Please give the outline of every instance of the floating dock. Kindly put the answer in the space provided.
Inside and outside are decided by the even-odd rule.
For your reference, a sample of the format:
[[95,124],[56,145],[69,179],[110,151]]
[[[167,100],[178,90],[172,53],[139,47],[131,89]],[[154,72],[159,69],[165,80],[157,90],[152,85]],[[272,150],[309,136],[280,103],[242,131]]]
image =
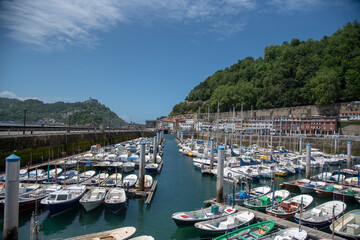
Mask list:
[[[235,204],[235,209],[239,211],[249,211],[253,213],[254,213],[256,220],[262,221],[273,220],[275,221],[276,225],[282,228],[297,227],[298,229],[299,225],[299,224],[294,222],[271,216],[265,213],[260,212],[244,207],[236,205]],[[313,228],[307,227],[302,225],[301,228],[305,230],[308,234],[308,238],[315,239],[331,239],[340,240],[345,239],[334,234],[334,238],[332,238],[332,234],[327,233]],[[221,204],[217,203],[216,204],[216,199],[212,199],[204,202],[208,203],[225,206],[227,204],[223,203]]]

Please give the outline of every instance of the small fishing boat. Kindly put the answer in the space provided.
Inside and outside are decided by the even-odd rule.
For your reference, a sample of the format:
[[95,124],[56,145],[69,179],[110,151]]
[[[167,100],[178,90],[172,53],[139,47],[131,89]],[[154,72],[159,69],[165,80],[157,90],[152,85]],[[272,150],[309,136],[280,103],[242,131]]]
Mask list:
[[90,178],[82,183],[83,184],[87,186],[99,185],[100,184],[106,180],[109,176],[109,174],[107,173],[99,173],[99,174],[91,178]]
[[334,191],[340,190],[344,188],[342,185],[332,184],[328,185],[323,186],[325,187],[317,188],[315,189],[315,193],[316,193],[318,197],[333,197]]
[[132,227],[123,227],[121,228],[115,229],[107,231],[95,233],[79,236],[78,236],[71,238],[66,239],[69,240],[88,240],[92,239],[101,240],[113,240],[124,239],[128,239],[133,236],[136,232],[136,228]]
[[[302,212],[301,217],[301,224],[307,226],[312,227],[321,228],[327,226],[331,223],[332,223],[333,217],[337,218],[339,216],[344,212],[346,208],[346,204],[340,201],[329,201],[306,211]],[[294,221],[299,222],[300,217],[300,213],[296,213],[294,216]]]
[[195,223],[195,226],[199,232],[201,238],[206,237],[212,237],[221,235],[226,233],[227,232],[233,231],[240,228],[247,224],[248,224],[253,221],[255,217],[254,213],[253,213],[249,211],[242,211],[230,215],[214,219],[213,220],[203,221]]
[[296,227],[297,228],[294,227],[290,228],[282,229],[274,233],[266,235],[258,239],[265,240],[306,240],[308,235],[306,231],[304,229],[300,229]]
[[311,193],[315,192],[315,189],[325,187],[326,185],[326,183],[325,182],[317,181],[310,181],[309,183],[301,184],[303,185],[298,185],[299,189],[300,189],[301,193]]
[[330,225],[330,231],[334,230],[334,233],[341,236],[342,237],[353,239],[360,239],[360,210],[358,209],[349,212],[337,219],[334,223]]
[[301,180],[296,180],[288,182],[284,182],[283,184],[287,190],[299,190],[299,187],[297,186],[305,184],[310,182],[310,180],[306,179],[299,179]]
[[159,164],[155,163],[150,163],[151,164],[147,164],[145,167],[145,169],[146,173],[150,174],[151,173],[156,173],[159,167]]
[[[290,192],[287,190],[277,190],[277,191],[269,193],[259,198],[254,198],[245,200],[244,205],[247,207],[257,210],[263,210],[263,212],[266,208],[272,206],[270,205],[276,206],[286,199],[290,196]],[[274,198],[274,203],[273,201]]]
[[122,167],[123,168],[123,172],[127,173],[131,172],[135,170],[135,162],[127,161],[129,162],[125,162]]
[[126,188],[130,188],[134,187],[138,179],[137,175],[135,174],[131,174],[124,177],[124,178],[121,184],[119,185],[122,187]]
[[121,173],[115,173],[111,175],[100,185],[103,187],[114,187],[118,185],[121,181],[122,180],[122,176]]
[[354,202],[356,201],[355,197],[359,192],[360,194],[360,188],[351,187],[349,188],[345,188],[340,190],[334,191],[335,199],[346,202]]
[[279,205],[274,207],[270,207],[266,208],[266,213],[273,216],[289,220],[293,219],[294,215],[299,212],[302,207],[302,210],[306,209],[313,201],[313,197],[309,195],[305,194],[301,194],[303,195],[298,195],[294,197],[284,201]]
[[106,190],[105,188],[97,187],[98,188],[94,188],[88,192],[79,200],[80,204],[84,207],[85,211],[88,212],[96,208],[101,205],[104,200],[106,194]]
[[218,218],[235,213],[236,211],[235,209],[230,207],[224,206],[213,205],[213,206],[206,208],[201,209],[199,210],[184,212],[178,212],[173,214],[172,217],[178,227],[183,227],[192,226],[196,223],[198,222],[205,221],[213,219]]
[[265,221],[253,224],[239,229],[229,233],[227,233],[218,237],[217,237],[212,240],[217,240],[236,239],[245,240],[247,239],[251,240],[252,239],[258,239],[266,234],[273,229],[275,225],[275,221],[271,220],[269,221]]
[[41,204],[46,206],[49,210],[51,215],[57,214],[66,210],[74,206],[75,206],[85,193],[86,189],[86,185],[70,185],[63,189],[52,193],[47,197],[41,200]]
[[111,163],[110,161],[101,161],[95,164],[94,165],[95,170],[100,171],[102,171],[108,168],[109,168],[109,167]]
[[125,191],[121,188],[116,187],[111,189],[107,192],[107,193],[105,197],[105,205],[109,207],[114,213],[116,213],[124,207],[125,207],[125,204],[126,200],[127,200]]
[[272,189],[268,186],[260,186],[262,187],[257,187],[250,190],[248,194],[248,192],[244,190],[240,190],[238,194],[235,195],[235,203],[239,205],[241,205],[246,201],[244,200],[255,198],[259,198],[264,195],[270,192],[271,190]]
[[142,235],[142,236],[135,237],[128,240],[155,240],[155,238],[151,236],[146,235]]
[[[148,190],[149,189],[151,188],[153,183],[153,179],[151,175],[147,175],[147,173],[144,178],[144,189]],[[136,185],[135,185],[138,190],[139,186],[139,179],[136,183]]]

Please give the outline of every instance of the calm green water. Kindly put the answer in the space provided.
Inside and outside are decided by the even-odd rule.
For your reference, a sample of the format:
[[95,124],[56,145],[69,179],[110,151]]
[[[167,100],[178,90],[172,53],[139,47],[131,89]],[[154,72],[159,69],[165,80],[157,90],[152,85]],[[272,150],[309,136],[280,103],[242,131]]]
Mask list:
[[[210,176],[203,176],[200,171],[194,168],[192,164],[192,159],[181,154],[178,150],[175,140],[176,135],[165,135],[166,140],[163,157],[164,163],[162,173],[153,177],[159,182],[151,204],[146,206],[145,200],[138,200],[132,199],[128,200],[127,208],[117,214],[113,214],[108,208],[101,207],[89,213],[85,212],[80,205],[77,207],[52,217],[47,210],[43,208],[39,210],[38,220],[42,225],[43,231],[40,232],[40,239],[59,239],[92,233],[127,226],[131,226],[136,227],[137,231],[135,236],[147,234],[152,236],[156,239],[199,239],[199,235],[194,227],[186,228],[177,228],[171,217],[172,213],[179,211],[185,211],[203,207],[203,201],[212,198],[216,197],[216,177]],[[29,239],[30,231],[30,220],[31,212],[21,212],[19,222],[19,239]],[[302,177],[302,175],[298,174],[287,178],[275,178],[276,185],[283,182],[283,181]],[[319,204],[330,199],[316,199],[312,206]],[[231,193],[233,187],[225,184],[224,189],[225,192]],[[355,203],[351,206],[348,206],[348,210],[358,207]],[[2,233],[3,225],[3,215],[0,224],[0,230]],[[263,185],[264,180],[259,183],[252,186]],[[265,184],[271,185],[268,179]]]

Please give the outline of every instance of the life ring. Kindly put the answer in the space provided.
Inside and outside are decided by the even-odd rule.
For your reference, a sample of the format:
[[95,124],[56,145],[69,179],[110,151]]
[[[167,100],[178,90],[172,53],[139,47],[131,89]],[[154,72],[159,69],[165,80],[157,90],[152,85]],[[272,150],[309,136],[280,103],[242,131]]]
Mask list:
[[227,178],[232,178],[232,173],[230,171],[227,176],[229,177]]

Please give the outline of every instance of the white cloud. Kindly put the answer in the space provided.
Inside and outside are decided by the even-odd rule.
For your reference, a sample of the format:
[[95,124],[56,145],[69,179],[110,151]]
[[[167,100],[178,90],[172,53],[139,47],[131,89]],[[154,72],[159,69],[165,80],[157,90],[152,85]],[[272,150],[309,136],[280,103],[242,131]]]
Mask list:
[[267,3],[270,5],[276,10],[283,13],[291,13],[295,11],[309,11],[313,10],[313,8],[325,3],[329,1],[327,0],[271,0]]
[[0,92],[0,97],[5,98],[17,99],[23,101],[29,99],[35,99],[39,100],[38,98],[28,97],[20,97],[15,94],[15,93],[8,91],[2,91],[4,92]]
[[[256,7],[255,0],[153,0],[149,1],[139,0],[98,0],[94,1],[84,0],[30,0],[6,0],[1,2],[0,19],[2,25],[10,30],[8,36],[19,41],[44,48],[55,49],[60,49],[71,44],[79,44],[89,46],[96,44],[97,39],[94,31],[106,31],[117,24],[150,24],[155,21],[174,21],[180,23],[184,23],[199,22],[211,28],[213,24],[219,21],[235,24],[241,13],[248,10],[252,10]],[[226,36],[230,32],[225,32]]]

